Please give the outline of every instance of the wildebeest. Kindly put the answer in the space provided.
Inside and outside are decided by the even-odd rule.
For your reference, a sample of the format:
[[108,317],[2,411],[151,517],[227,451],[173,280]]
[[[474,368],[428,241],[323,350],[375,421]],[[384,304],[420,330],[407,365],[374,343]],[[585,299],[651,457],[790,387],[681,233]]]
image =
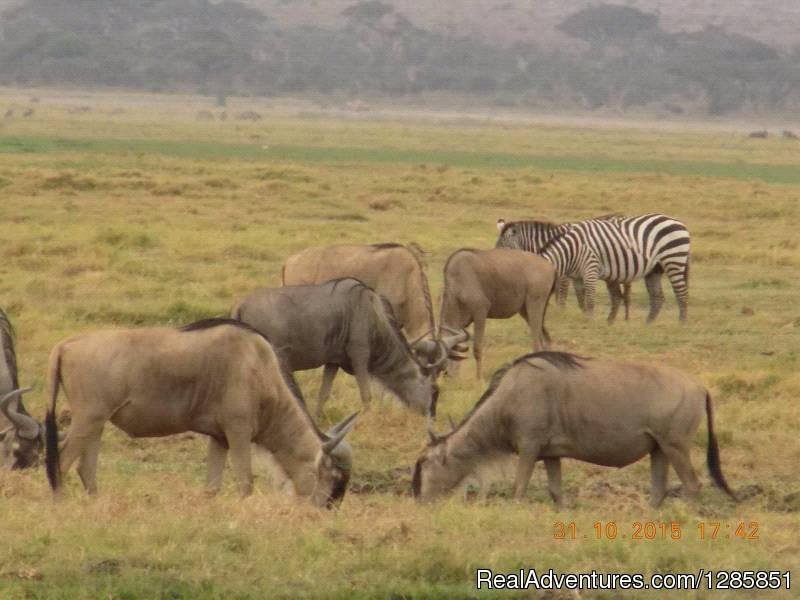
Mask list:
[[[209,435],[208,484],[210,491],[218,491],[228,449],[242,495],[252,492],[251,441],[268,451],[285,471],[299,496],[309,497],[316,506],[329,506],[340,501],[348,484],[351,462],[350,448],[343,440],[354,423],[354,414],[332,430],[330,437],[320,432],[292,389],[290,375],[282,372],[272,347],[262,335],[241,322],[227,319],[205,319],[179,329],[161,327],[102,331],[76,336],[60,342],[51,352],[48,370],[49,406],[46,419],[46,460],[49,482],[57,492],[62,478],[76,459],[82,484],[91,495],[97,492],[96,467],[103,427],[108,420],[132,437],[158,437],[190,431]],[[62,449],[58,450],[55,408],[59,387],[63,387],[72,409],[72,422]]]
[[430,432],[431,441],[414,466],[412,492],[416,498],[429,499],[451,490],[468,477],[482,461],[513,453],[519,456],[515,485],[515,498],[523,498],[536,461],[543,460],[547,471],[549,491],[556,504],[562,503],[560,459],[566,457],[606,466],[622,467],[637,461],[649,452],[651,459],[651,504],[657,507],[665,497],[669,464],[674,467],[688,496],[696,496],[701,486],[689,458],[694,435],[705,412],[708,425],[708,466],[714,482],[730,496],[734,497],[722,473],[718,446],[713,426],[713,405],[708,391],[695,379],[675,369],[591,359],[558,352],[541,352],[524,356],[496,372],[489,386],[476,405],[453,431],[441,438]]
[[7,314],[0,308],[0,468],[21,469],[37,465],[44,442],[43,429],[38,421],[29,416],[22,402],[22,394],[30,388],[19,389],[17,362],[14,341],[14,331]]
[[440,324],[443,328],[462,329],[474,323],[473,352],[476,362],[477,377],[482,379],[482,345],[487,318],[498,319],[510,318],[519,313],[527,323],[535,350],[542,350],[544,346],[544,320],[549,297],[553,290],[555,279],[555,270],[551,263],[540,257],[520,250],[504,249],[479,250],[467,248],[455,251],[447,260],[444,269],[444,288],[441,305]]
[[408,339],[412,340],[433,332],[435,328],[433,309],[429,287],[422,259],[422,251],[415,243],[405,246],[395,243],[381,243],[368,245],[347,244],[312,247],[290,256],[285,262],[282,269],[282,285],[307,285],[320,284],[333,279],[356,278],[388,300]]
[[434,377],[445,364],[454,346],[467,338],[466,331],[439,341],[419,340],[412,350],[402,333],[389,303],[373,290],[357,279],[343,278],[321,284],[259,289],[236,305],[231,312],[232,318],[240,320],[259,331],[269,339],[285,368],[293,372],[325,366],[317,408],[318,416],[330,392],[334,377],[339,367],[356,377],[363,403],[366,407],[371,401],[369,379],[372,375],[407,405],[421,413],[434,416],[438,391]]

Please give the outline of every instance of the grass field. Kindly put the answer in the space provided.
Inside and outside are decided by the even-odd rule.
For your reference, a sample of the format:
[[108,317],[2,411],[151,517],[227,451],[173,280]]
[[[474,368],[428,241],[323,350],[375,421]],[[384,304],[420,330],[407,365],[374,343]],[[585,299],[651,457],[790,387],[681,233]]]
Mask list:
[[[278,284],[282,259],[307,245],[336,242],[417,241],[427,252],[433,295],[441,291],[441,267],[451,251],[464,246],[489,247],[495,242],[495,219],[539,216],[560,222],[608,212],[665,212],[686,222],[694,236],[689,324],[680,327],[671,295],[657,323],[644,326],[647,302],[643,284],[635,284],[632,321],[606,326],[604,297],[592,322],[579,313],[572,297],[566,309],[550,308],[547,321],[557,349],[677,366],[700,377],[713,392],[724,472],[743,500],[736,506],[711,485],[705,465],[705,423],[698,432],[693,460],[706,485],[697,504],[670,497],[658,511],[648,506],[649,461],[618,471],[565,460],[566,508],[556,512],[547,495],[542,467],[534,473],[528,500],[510,500],[511,477],[501,471],[486,504],[455,498],[420,507],[409,496],[411,464],[425,442],[425,422],[387,397],[361,418],[351,438],[355,459],[352,487],[339,512],[320,512],[271,488],[262,476],[252,497],[240,500],[228,472],[223,494],[209,499],[203,493],[205,445],[200,435],[132,441],[109,425],[100,458],[98,498],[86,498],[73,472],[64,502],[53,504],[42,469],[0,474],[0,598],[493,597],[494,592],[474,592],[476,568],[510,572],[526,567],[563,572],[695,572],[707,569],[800,570],[799,406],[800,250],[795,224],[800,216],[800,145],[779,139],[751,140],[735,133],[459,120],[340,119],[262,109],[262,121],[198,121],[194,101],[164,98],[118,111],[88,95],[79,113],[50,99],[36,104],[33,117],[5,119],[0,124],[0,301],[17,328],[21,382],[35,387],[25,403],[36,416],[44,416],[44,374],[48,352],[62,337],[98,328],[155,324],[182,324],[200,317],[226,314],[234,301],[258,286]],[[489,322],[486,355],[490,370],[530,349],[521,319]],[[458,378],[443,380],[439,426],[464,414],[483,392],[469,360]],[[359,407],[354,380],[338,378],[324,425]],[[682,539],[633,540],[634,522],[681,523]],[[555,522],[575,523],[577,540],[554,540]],[[320,373],[304,373],[298,378],[309,399],[315,396]],[[618,539],[597,539],[594,523],[617,523]],[[758,524],[758,540],[742,539],[734,534],[739,522]],[[722,523],[717,539],[699,540],[699,524]],[[28,94],[1,92],[0,109],[27,101]],[[688,597],[743,597],[742,593],[699,590]],[[580,597],[616,598],[619,592],[583,592]],[[530,590],[525,597],[575,597],[566,591],[541,596]]]

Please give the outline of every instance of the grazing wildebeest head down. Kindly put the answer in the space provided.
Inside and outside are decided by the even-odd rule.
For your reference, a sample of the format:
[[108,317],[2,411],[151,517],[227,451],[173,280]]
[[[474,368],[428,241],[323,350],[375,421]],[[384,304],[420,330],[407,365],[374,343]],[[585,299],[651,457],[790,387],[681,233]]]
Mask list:
[[[277,356],[264,336],[243,323],[227,319],[208,319],[177,329],[163,327],[101,331],[73,337],[59,343],[51,352],[48,371],[50,402],[46,420],[48,479],[56,492],[64,475],[78,459],[78,474],[90,495],[96,492],[96,466],[103,427],[108,420],[132,437],[156,437],[192,431],[209,436],[208,483],[210,491],[218,491],[228,449],[242,495],[252,492],[251,441],[271,453],[292,482],[298,496],[308,497],[316,506],[330,506],[343,498],[351,468],[351,452],[343,439],[355,423],[355,413],[326,435],[319,431],[288,383],[292,376],[281,371]],[[55,418],[55,407],[59,386],[63,388],[72,408],[72,423],[63,447],[59,451]]]
[[395,243],[381,243],[368,245],[344,244],[308,248],[289,257],[282,267],[282,284],[287,286],[320,284],[333,279],[356,278],[388,300],[408,339],[416,339],[433,332],[435,328],[433,308],[427,277],[425,273],[422,249],[413,243],[406,246]]
[[231,316],[258,330],[270,340],[284,367],[290,372],[326,366],[317,409],[319,414],[329,393],[333,376],[339,367],[356,376],[364,406],[371,401],[369,378],[374,377],[409,407],[423,414],[435,415],[438,390],[434,378],[446,363],[456,345],[467,338],[466,331],[438,340],[417,340],[413,350],[403,335],[389,303],[358,279],[343,278],[316,285],[288,286],[280,288],[265,288],[257,290],[234,307]]
[[554,287],[555,271],[551,263],[540,257],[526,252],[506,248],[483,250],[466,248],[458,250],[449,256],[444,268],[444,288],[441,305],[440,324],[443,328],[460,330],[474,323],[473,348],[478,378],[482,379],[482,343],[487,318],[504,319],[519,314],[528,324],[534,350],[543,350],[545,342],[544,320],[549,297]]
[[560,352],[541,352],[525,356],[498,371],[476,405],[453,431],[440,437],[430,432],[430,442],[417,461],[413,472],[412,494],[419,499],[432,499],[453,489],[474,472],[482,462],[510,454],[519,455],[514,494],[518,499],[524,496],[534,465],[539,459],[545,462],[550,494],[558,505],[561,501],[560,458],[572,458],[604,466],[622,467],[637,461],[649,453],[651,457],[652,483],[651,503],[657,507],[665,497],[669,464],[674,467],[687,494],[695,496],[701,487],[690,460],[692,441],[705,411],[708,424],[708,466],[714,482],[729,495],[733,495],[722,474],[718,446],[713,427],[713,405],[707,390],[693,378],[675,369],[590,359]]
[[22,394],[31,388],[19,389],[17,364],[14,343],[14,331],[6,313],[0,308],[0,468],[21,469],[36,466],[39,461],[39,457],[44,446],[44,431],[40,423],[28,414],[22,402]]

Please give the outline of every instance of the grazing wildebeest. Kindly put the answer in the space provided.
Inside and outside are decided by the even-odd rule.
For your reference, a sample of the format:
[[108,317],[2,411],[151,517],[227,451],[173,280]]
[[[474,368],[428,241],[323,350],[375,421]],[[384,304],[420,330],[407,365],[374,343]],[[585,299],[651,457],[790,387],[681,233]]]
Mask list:
[[[190,431],[209,435],[208,485],[211,492],[219,489],[228,448],[242,495],[252,492],[251,441],[272,454],[294,485],[297,495],[307,497],[317,506],[330,506],[342,500],[349,478],[352,452],[343,439],[354,424],[355,414],[333,429],[329,436],[320,432],[293,391],[291,375],[282,372],[273,349],[262,335],[241,322],[227,319],[206,319],[178,329],[156,328],[110,330],[76,336],[60,342],[51,352],[48,370],[50,403],[46,419],[46,465],[51,487],[58,492],[62,478],[76,459],[82,483],[90,494],[97,493],[96,466],[103,427],[108,420],[132,437],[158,437]],[[55,408],[59,387],[63,388],[72,408],[72,423],[60,453],[56,435]]]
[[0,468],[21,469],[36,466],[44,443],[43,429],[38,421],[32,418],[25,409],[21,397],[29,388],[19,389],[16,355],[14,344],[14,331],[6,313],[0,308]]
[[257,290],[234,307],[231,316],[258,330],[270,340],[284,368],[293,371],[325,367],[317,408],[319,416],[330,391],[334,377],[339,367],[356,377],[363,403],[366,407],[371,401],[369,379],[372,375],[408,406],[420,413],[434,415],[438,393],[434,377],[446,363],[456,345],[468,338],[466,332],[436,341],[420,340],[411,348],[403,335],[388,302],[358,279],[343,278],[316,285],[288,286],[280,288],[265,288]]
[[637,461],[649,453],[651,458],[651,504],[657,507],[665,497],[669,464],[674,467],[688,495],[695,497],[701,486],[689,458],[694,435],[705,413],[708,425],[708,466],[714,482],[730,496],[734,497],[722,474],[718,445],[713,426],[713,405],[708,391],[695,379],[675,369],[590,359],[560,352],[542,352],[524,356],[496,372],[488,388],[475,406],[449,434],[439,437],[429,431],[431,441],[416,463],[412,481],[412,493],[416,498],[429,499],[445,493],[460,484],[484,461],[513,453],[519,456],[515,485],[515,498],[523,498],[536,461],[543,460],[547,471],[549,492],[556,503],[561,504],[561,482],[560,459],[566,457],[606,466],[622,467]]
[[504,249],[477,250],[467,248],[458,250],[448,258],[444,268],[444,288],[441,305],[440,324],[443,328],[462,329],[474,323],[473,352],[476,362],[477,378],[482,379],[482,346],[487,318],[504,319],[520,314],[527,323],[529,328],[534,350],[543,350],[545,340],[544,321],[548,300],[554,286],[555,271],[551,263],[540,257],[520,250]]
[[282,269],[282,284],[287,286],[320,284],[333,279],[356,278],[388,300],[408,339],[416,339],[434,331],[435,325],[431,296],[422,258],[422,251],[415,243],[404,246],[393,242],[367,245],[346,244],[312,247],[290,256],[285,262]]

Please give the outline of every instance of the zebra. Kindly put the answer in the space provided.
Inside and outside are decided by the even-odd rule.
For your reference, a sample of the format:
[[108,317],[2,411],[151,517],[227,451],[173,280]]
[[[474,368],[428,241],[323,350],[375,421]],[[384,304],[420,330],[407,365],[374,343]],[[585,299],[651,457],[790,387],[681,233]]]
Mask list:
[[584,291],[584,309],[587,314],[593,313],[595,284],[599,278],[605,280],[612,300],[612,307],[607,321],[613,322],[623,297],[618,284],[644,277],[650,300],[649,323],[655,319],[663,306],[664,296],[661,286],[661,275],[666,272],[678,302],[680,322],[686,321],[688,302],[688,283],[690,260],[690,234],[683,223],[663,214],[647,214],[633,217],[602,218],[558,225],[541,221],[497,222],[501,230],[496,246],[516,248],[536,252],[551,261],[559,274],[582,280]]
[[[532,252],[537,252],[534,248],[540,249],[553,238],[562,235],[567,232],[573,223],[565,223],[557,225],[549,222],[537,221],[538,227],[524,228],[525,221],[520,221],[515,224],[522,227],[521,232],[523,238],[522,247]],[[605,281],[613,304],[615,298],[621,298],[625,309],[625,321],[629,320],[630,312],[630,298],[631,282],[626,282],[621,285]],[[555,294],[557,306],[565,307],[571,278],[565,275],[557,275]],[[580,311],[585,311],[583,281],[579,278],[574,278],[573,282]],[[599,216],[592,219],[612,220],[626,217],[619,213],[613,213]],[[497,226],[502,235],[506,222],[502,219],[498,219]],[[608,318],[610,323],[616,318],[616,307]],[[531,224],[535,221],[526,221]]]

